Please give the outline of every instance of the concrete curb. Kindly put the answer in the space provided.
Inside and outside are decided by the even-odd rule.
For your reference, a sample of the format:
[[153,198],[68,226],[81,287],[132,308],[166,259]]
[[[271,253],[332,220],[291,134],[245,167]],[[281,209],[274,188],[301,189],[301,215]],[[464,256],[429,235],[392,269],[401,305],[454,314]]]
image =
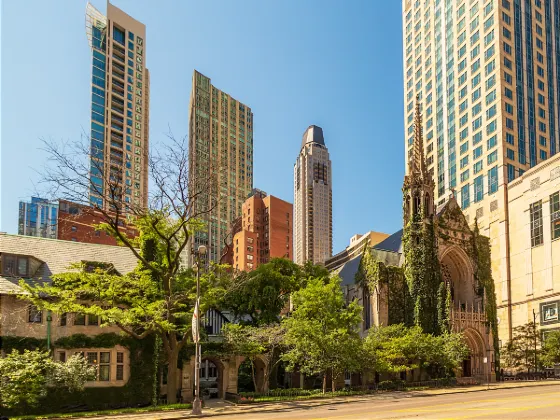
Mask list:
[[[305,400],[261,403],[255,404],[246,404],[248,410],[238,411],[227,411],[215,413],[207,413],[200,415],[193,415],[184,412],[172,417],[165,417],[165,420],[178,420],[194,418],[207,418],[212,417],[241,415],[246,414],[272,412],[287,409],[298,409],[297,405],[287,406],[291,403],[303,403],[302,408],[318,407],[322,406],[348,404],[373,400],[380,396],[401,396],[403,391],[391,391],[391,392],[376,394],[370,394],[359,396],[350,396],[343,400],[331,400],[327,398],[321,399],[321,398]],[[490,388],[476,386],[476,389],[463,388],[459,390],[439,393],[426,393],[426,391],[413,391],[407,398],[431,397],[464,393],[481,392],[495,390],[523,388],[546,386],[560,385],[560,381],[544,381],[542,382],[530,382],[520,385],[516,385],[490,386]],[[158,419],[157,415],[169,415],[173,411],[154,411],[149,413],[139,413],[138,416],[147,415],[151,415]],[[136,414],[117,414],[110,417],[126,420],[128,416],[135,418]],[[94,417],[84,417],[84,419],[93,420],[107,419],[107,417],[96,416]],[[281,404],[285,407],[270,407],[275,404]],[[237,407],[241,405],[231,403]],[[53,420],[60,420],[63,418],[58,418]]]

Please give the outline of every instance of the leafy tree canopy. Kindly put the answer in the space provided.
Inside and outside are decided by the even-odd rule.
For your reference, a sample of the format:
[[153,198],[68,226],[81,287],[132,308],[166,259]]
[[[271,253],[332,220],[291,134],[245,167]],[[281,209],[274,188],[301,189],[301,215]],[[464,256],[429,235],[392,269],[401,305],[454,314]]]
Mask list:
[[282,258],[274,258],[268,263],[259,265],[254,271],[241,273],[234,279],[221,304],[222,308],[231,310],[237,317],[250,316],[252,325],[262,325],[279,322],[279,316],[283,309],[287,308],[291,294],[304,286],[308,278],[313,277],[328,278],[328,272],[325,268],[308,263],[301,267],[289,260]]
[[306,286],[293,294],[293,301],[294,309],[290,317],[284,319],[283,324],[286,329],[286,343],[289,347],[288,351],[283,354],[283,359],[288,362],[288,370],[292,370],[297,367],[301,372],[309,375],[318,374],[323,374],[323,391],[326,387],[326,374],[328,369],[332,370],[333,380],[346,369],[353,370],[355,364],[358,359],[354,357],[356,350],[360,348],[360,339],[358,331],[362,309],[357,303],[353,302],[346,306],[344,298],[340,285],[340,279],[335,277],[328,279],[326,283],[324,278],[314,278],[310,277]]

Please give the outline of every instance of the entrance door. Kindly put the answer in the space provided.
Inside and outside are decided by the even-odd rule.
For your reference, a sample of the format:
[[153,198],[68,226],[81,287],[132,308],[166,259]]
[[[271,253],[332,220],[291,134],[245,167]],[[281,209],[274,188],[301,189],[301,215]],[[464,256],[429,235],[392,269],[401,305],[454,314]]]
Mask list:
[[471,377],[472,375],[471,362],[471,358],[470,358],[463,360],[463,376],[466,377]]
[[218,368],[212,361],[208,360],[203,360],[201,364],[200,371],[200,380],[201,396],[208,398],[219,398],[219,388],[218,384],[219,376]]

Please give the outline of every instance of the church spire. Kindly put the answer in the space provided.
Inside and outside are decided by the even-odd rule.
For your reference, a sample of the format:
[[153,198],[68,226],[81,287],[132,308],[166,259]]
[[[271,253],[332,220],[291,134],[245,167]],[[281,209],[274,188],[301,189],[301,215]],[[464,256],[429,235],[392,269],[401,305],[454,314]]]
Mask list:
[[414,121],[414,134],[412,154],[409,160],[409,175],[420,175],[423,179],[426,174],[426,165],[424,151],[424,145],[421,108],[419,95],[416,96],[416,105]]

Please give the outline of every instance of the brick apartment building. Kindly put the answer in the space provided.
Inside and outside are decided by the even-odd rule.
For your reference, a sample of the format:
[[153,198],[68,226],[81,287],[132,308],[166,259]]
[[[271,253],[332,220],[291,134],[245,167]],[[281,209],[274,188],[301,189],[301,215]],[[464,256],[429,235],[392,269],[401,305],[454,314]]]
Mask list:
[[268,262],[271,258],[280,257],[292,260],[293,255],[292,242],[292,220],[293,208],[292,204],[273,196],[268,196],[262,191],[255,189],[247,200],[242,204],[242,212],[241,231],[235,234],[233,240],[233,258],[232,265],[236,270],[245,271],[251,271],[263,263]]

